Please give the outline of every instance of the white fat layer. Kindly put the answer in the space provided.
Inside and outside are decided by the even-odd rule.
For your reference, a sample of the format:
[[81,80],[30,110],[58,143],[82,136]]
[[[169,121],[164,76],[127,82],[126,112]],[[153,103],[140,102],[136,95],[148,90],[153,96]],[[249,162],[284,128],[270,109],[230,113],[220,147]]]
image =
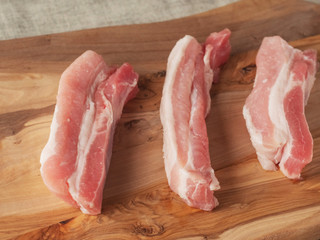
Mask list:
[[[50,132],[48,141],[41,153],[40,160],[41,167],[40,168],[41,175],[44,174],[42,169],[43,165],[49,158],[55,154],[55,151],[56,143],[55,139],[59,125],[57,121],[58,107],[58,105],[56,105],[55,108],[52,121],[50,128]],[[50,184],[47,184],[46,179],[47,178],[42,178],[45,184],[51,192],[56,192],[54,193],[60,194],[53,188],[52,188]]]
[[277,169],[277,168],[274,162],[269,159],[272,159],[274,155],[274,151],[270,151],[260,152],[257,151],[257,157],[263,169],[271,171],[276,171]]
[[281,157],[281,160],[279,164],[280,169],[284,175],[288,177],[294,179],[294,178],[298,178],[300,177],[300,173],[298,176],[291,176],[288,172],[284,166],[284,165],[287,161],[289,158],[291,154],[291,152],[293,145],[293,140],[291,136],[290,136],[287,143],[284,147],[283,153]]
[[316,66],[316,62],[315,62],[310,58],[308,56],[304,55],[303,57],[305,61],[309,61],[312,66],[313,64],[313,67],[309,73],[308,75],[308,79],[305,81],[304,90],[304,104],[306,107],[309,97],[310,93],[316,79],[315,74]]
[[81,212],[85,214],[90,214],[89,210],[88,212],[87,210],[82,204],[78,203],[80,208]]
[[190,36],[185,36],[184,38],[180,39],[172,50],[169,56],[168,60],[166,76],[164,85],[160,108],[160,116],[161,122],[163,126],[163,134],[164,144],[163,149],[165,161],[165,168],[169,184],[171,181],[171,171],[178,158],[177,147],[177,141],[175,133],[174,125],[173,108],[171,98],[172,100],[173,85],[175,81],[177,73],[181,61],[184,57],[185,51],[190,42],[194,39]]
[[285,118],[283,101],[284,99],[286,89],[290,83],[288,76],[290,68],[290,64],[289,62],[283,65],[281,71],[280,71],[270,92],[268,110],[270,119],[274,126],[274,146],[279,147],[283,146],[286,142],[288,137],[288,124],[286,118]]
[[307,80],[308,84],[305,84],[304,93],[304,106],[306,106],[308,102],[308,101],[311,91],[312,88],[316,79],[316,77],[314,76],[312,76]]
[[263,168],[263,169],[268,170],[273,170],[273,171],[277,170],[277,168],[273,161],[269,160],[273,158],[273,150],[269,148],[270,149],[265,148],[265,147],[263,143],[262,133],[254,127],[250,113],[246,105],[243,108],[243,114],[250,137],[252,144],[256,151],[258,160]]
[[[193,125],[194,125],[194,117],[197,109],[195,105],[196,105],[197,97],[198,93],[196,88],[194,88],[191,93],[191,98],[190,96],[191,104],[190,118],[189,127],[190,130]],[[192,138],[189,138],[188,154],[188,158],[185,167],[187,167],[189,169],[196,169],[196,167],[194,165],[194,152]],[[194,79],[194,76],[192,76],[192,79]]]
[[[87,205],[83,204],[83,201],[77,201],[77,205],[78,204],[81,211],[85,214],[93,214],[89,212],[88,209],[90,209],[94,208],[94,203],[92,202],[85,202],[86,204]],[[74,199],[77,200],[79,199]],[[71,192],[70,193],[71,195]]]
[[263,140],[261,132],[254,127],[250,113],[247,107],[244,104],[243,111],[243,115],[246,121],[246,125],[250,135],[250,140],[251,138],[252,143],[256,149],[257,149],[261,148],[263,144]]
[[178,193],[180,197],[186,201],[187,201],[188,205],[190,205],[191,204],[186,194],[188,187],[187,181],[185,181],[189,178],[189,174],[185,169],[181,168],[177,171],[179,171],[179,184]]
[[94,119],[95,113],[95,105],[90,96],[86,99],[86,104],[90,108],[84,113],[82,122],[80,132],[78,139],[78,147],[77,145],[78,152],[76,160],[76,169],[67,181],[69,185],[69,191],[74,200],[76,200],[80,206],[80,204],[78,201],[82,173],[83,173],[86,162],[87,155],[92,143],[91,140],[96,133],[92,132],[93,128]]
[[210,56],[212,52],[213,48],[211,45],[207,45],[206,47],[205,54],[203,58],[204,64],[204,78],[207,97],[207,105],[206,114],[207,116],[209,112],[211,107],[211,102],[210,91],[212,84],[214,76],[214,73],[210,65]]
[[206,184],[207,182],[206,180],[202,178],[198,178],[198,177],[193,175],[192,172],[188,171],[184,168],[180,168],[179,171],[179,177],[180,175],[179,181],[180,179],[178,193],[181,198],[188,202],[188,205],[192,205],[191,201],[190,200],[187,195],[188,192],[190,187],[191,187],[187,182],[189,179],[194,182],[197,182],[196,188],[201,184]]
[[57,117],[56,117],[58,113],[58,105],[56,105],[55,108],[52,121],[50,128],[50,132],[48,141],[41,153],[40,160],[41,165],[43,165],[47,160],[50,156],[54,155],[55,151],[55,147],[56,143],[55,138],[59,125],[57,121]]
[[[207,180],[201,177],[200,176],[197,172],[193,173],[189,171],[184,168],[180,168],[179,171],[179,177],[180,175],[179,182],[179,187],[178,192],[177,192],[182,199],[190,206],[194,205],[192,204],[194,203],[190,200],[193,199],[193,195],[189,198],[186,194],[190,191],[189,188],[193,186],[188,185],[187,181],[190,180],[197,183],[193,192],[195,195],[198,189],[201,185],[207,185]],[[211,170],[212,182],[210,183],[209,188],[212,191],[220,189],[220,187],[219,183],[214,174],[214,170],[212,168]],[[212,204],[208,203],[208,204],[201,208],[204,210],[211,210],[212,208]],[[214,196],[214,206],[218,206],[219,205],[218,201]],[[205,199],[208,196],[204,196]]]
[[[194,157],[194,149],[192,140],[190,137],[188,152],[188,158],[187,162],[185,166],[186,171],[189,170],[193,170],[198,171],[202,173],[210,172],[210,176],[211,180],[209,186],[210,190],[216,190],[220,189],[220,186],[218,181],[216,177],[215,176],[214,171],[211,167],[207,168],[202,167],[201,169],[197,169],[194,165],[195,160]],[[196,106],[197,102],[197,96],[198,94],[197,89],[194,88],[191,94],[191,109],[189,126],[190,128],[195,124],[194,122],[194,118],[197,108]],[[194,180],[195,182],[203,180],[206,184],[207,183],[207,179],[206,181],[202,176],[198,176],[197,179],[199,180]]]
[[215,175],[214,171],[211,167],[210,172],[211,178],[212,180],[209,186],[209,189],[215,191],[215,190],[219,190],[220,188],[220,184],[218,180]]

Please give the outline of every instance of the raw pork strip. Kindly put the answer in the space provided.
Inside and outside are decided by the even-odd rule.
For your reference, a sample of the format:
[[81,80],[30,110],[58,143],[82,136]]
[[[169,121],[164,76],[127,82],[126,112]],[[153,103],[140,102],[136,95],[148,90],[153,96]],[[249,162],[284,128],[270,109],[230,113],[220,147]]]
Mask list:
[[230,54],[231,47],[229,43],[230,31],[226,29],[218,33],[212,33],[207,39],[204,45],[200,45],[195,38],[188,35],[178,41],[172,50],[168,58],[166,79],[164,85],[160,109],[160,115],[163,128],[164,147],[163,145],[165,169],[170,187],[175,192],[190,206],[204,210],[209,211],[219,204],[212,192],[220,188],[219,183],[215,176],[214,171],[211,167],[209,151],[209,145],[205,119],[210,109],[210,90],[212,83],[219,71],[219,67],[226,62]]
[[290,46],[288,43],[278,36],[264,38],[256,58],[257,71],[253,89],[251,93],[246,100],[243,110],[243,113],[252,143],[256,151],[259,160],[262,166],[266,170],[277,170],[279,166],[284,175],[292,179],[299,179],[301,171],[305,165],[311,162],[313,153],[313,140],[306,121],[304,113],[304,107],[307,103],[311,89],[315,81],[316,65],[316,50],[310,50],[301,51]]
[[134,72],[132,67],[126,63],[117,69],[108,67],[101,56],[92,51],[86,51],[69,66],[61,76],[58,92],[57,101],[51,126],[51,130],[48,142],[41,153],[41,174],[44,182],[48,188],[60,198],[76,207],[80,207],[83,213],[95,215],[101,212],[104,185],[111,158],[113,138],[116,123],[120,118],[124,104],[136,95],[137,91],[138,74]]

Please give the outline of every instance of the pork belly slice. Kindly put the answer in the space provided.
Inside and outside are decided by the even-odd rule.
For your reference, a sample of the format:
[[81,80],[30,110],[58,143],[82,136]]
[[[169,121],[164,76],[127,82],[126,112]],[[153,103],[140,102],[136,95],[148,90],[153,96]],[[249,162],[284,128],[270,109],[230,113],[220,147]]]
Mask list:
[[210,90],[212,83],[219,71],[219,67],[226,62],[230,54],[231,47],[229,43],[230,31],[226,29],[218,33],[212,33],[207,39],[204,45],[199,44],[196,39],[188,35],[178,41],[172,50],[168,58],[167,69],[160,109],[160,115],[163,128],[163,135],[164,143],[163,148],[165,169],[169,185],[174,192],[178,194],[189,206],[209,211],[219,204],[212,191],[220,188],[218,181],[211,166],[209,151],[209,145],[205,119],[210,109]]
[[126,63],[118,68],[108,67],[101,56],[92,51],[86,51],[71,64],[63,73],[60,80],[56,105],[52,122],[49,139],[41,154],[41,174],[44,182],[49,190],[65,201],[76,207],[80,208],[83,213],[95,215],[101,212],[104,185],[111,158],[113,137],[117,121],[120,119],[124,104],[136,95],[137,91],[138,74],[134,72],[132,67]]
[[304,107],[307,103],[310,93],[315,80],[317,51],[313,50],[307,50],[303,51],[293,48],[279,36],[264,38],[256,58],[257,71],[253,89],[246,101],[243,109],[243,113],[252,143],[256,151],[258,159],[265,170],[276,170],[280,168],[284,175],[291,179],[299,179],[302,170],[306,165],[312,161],[313,149],[313,142],[304,113]]

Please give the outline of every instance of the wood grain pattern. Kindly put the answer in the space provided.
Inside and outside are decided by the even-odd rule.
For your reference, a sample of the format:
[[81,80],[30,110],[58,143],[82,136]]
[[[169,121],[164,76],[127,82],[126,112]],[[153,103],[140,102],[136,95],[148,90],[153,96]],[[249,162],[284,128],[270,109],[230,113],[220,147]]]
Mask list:
[[[151,238],[160,239],[320,239],[320,82],[318,78],[312,91],[306,111],[307,118],[314,141],[314,161],[306,167],[302,174],[303,180],[298,182],[289,181],[279,172],[262,171],[250,142],[241,111],[245,99],[251,90],[255,73],[255,60],[256,50],[264,36],[279,34],[289,41],[296,40],[293,45],[302,49],[313,47],[320,52],[320,35],[304,39],[309,36],[320,34],[320,5],[295,0],[267,0],[261,1],[245,0],[235,4],[187,18],[161,23],[105,28],[14,40],[0,42],[0,239],[147,239]],[[87,48],[101,53],[109,64],[119,64],[126,61],[131,62],[140,75],[139,84],[140,91],[137,97],[126,105],[124,112],[116,130],[111,165],[104,193],[102,214],[98,216],[86,216],[59,200],[45,188],[39,172],[39,158],[41,150],[47,141],[60,75],[69,64]],[[221,205],[212,212],[205,212],[187,207],[168,187],[163,166],[162,149],[162,129],[159,117],[159,108],[168,54],[176,41],[185,34],[193,35],[201,42],[210,32],[220,30],[225,27],[232,29],[232,56],[222,70],[219,84],[214,85],[211,92],[212,106],[207,122],[212,163],[221,184],[221,190],[215,193]]]

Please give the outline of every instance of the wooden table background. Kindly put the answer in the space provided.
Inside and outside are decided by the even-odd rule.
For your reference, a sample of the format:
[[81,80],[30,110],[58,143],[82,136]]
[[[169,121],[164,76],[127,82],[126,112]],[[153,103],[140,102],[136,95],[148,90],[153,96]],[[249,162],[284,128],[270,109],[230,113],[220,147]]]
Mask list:
[[[4,41],[0,41],[0,239],[217,239],[320,239],[320,83],[318,78],[313,89],[306,111],[306,115],[314,140],[314,160],[303,170],[302,181],[294,182],[287,179],[279,172],[262,171],[250,142],[241,111],[245,99],[251,90],[255,72],[255,55],[263,36],[280,35],[295,46],[303,49],[312,47],[320,51],[320,5],[298,0],[244,0],[227,6],[190,17],[158,23],[102,28]],[[39,159],[40,153],[47,140],[60,76],[63,70],[78,56],[88,48],[101,53],[108,64],[120,64],[126,61],[131,63],[140,75],[139,84],[140,91],[137,98],[127,104],[116,131],[111,165],[104,193],[102,215],[88,216],[62,202],[48,191],[41,180]],[[195,36],[199,41],[203,41],[209,33],[220,30],[227,27],[231,30],[232,56],[222,71],[219,84],[212,86],[212,108],[207,120],[212,165],[221,184],[221,190],[215,193],[221,205],[210,213],[187,207],[168,187],[163,167],[162,148],[162,128],[159,117],[159,107],[168,54],[177,40],[187,34]]]

